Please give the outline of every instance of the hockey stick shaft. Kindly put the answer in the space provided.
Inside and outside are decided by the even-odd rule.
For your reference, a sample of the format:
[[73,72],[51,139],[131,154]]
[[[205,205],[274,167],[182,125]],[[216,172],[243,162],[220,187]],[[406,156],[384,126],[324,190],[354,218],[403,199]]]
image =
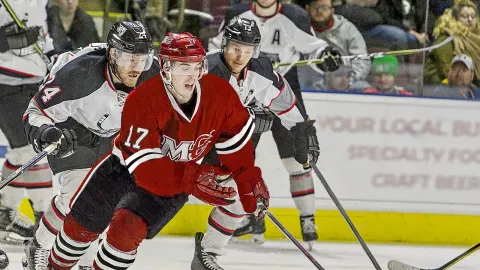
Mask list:
[[11,174],[6,178],[2,179],[0,182],[0,190],[2,189],[11,182],[26,171],[27,170],[33,166],[46,156],[52,152],[57,148],[58,143],[53,143],[48,146],[45,149],[19,168]]
[[[342,56],[342,60],[347,61],[362,59],[368,59],[382,57],[388,55],[398,56],[399,55],[410,55],[425,52],[429,52],[433,50],[437,49],[447,44],[453,40],[454,36],[452,35],[446,39],[439,43],[428,47],[416,49],[411,49],[392,51],[371,53],[369,54],[361,54],[345,56]],[[321,59],[311,59],[309,60],[303,60],[291,63],[278,63],[274,64],[274,67],[291,66],[302,66],[321,63],[324,61]]]
[[263,203],[259,203],[258,206],[261,211],[270,218],[271,221],[289,238],[291,242],[293,242],[304,255],[315,265],[317,269],[321,270],[325,270],[311,254],[303,247],[299,241],[294,238],[294,237],[280,222],[271,212],[267,210]]
[[338,199],[328,184],[326,180],[316,165],[312,163],[310,165],[321,182],[327,192],[339,210],[343,217],[346,221],[350,228],[353,232],[355,236],[374,266],[376,270],[381,270],[380,266],[371,252],[363,239],[356,228],[346,212]]
[[477,244],[448,262],[443,265],[439,267],[434,269],[430,269],[418,268],[398,261],[392,260],[388,262],[388,269],[393,270],[444,270],[448,269],[471,254],[480,249],[480,243]]
[[[24,29],[25,27],[22,22],[18,17],[15,12],[6,0],[0,0],[1,2],[5,7],[7,11],[19,28]],[[34,43],[33,45],[34,49],[40,56],[47,66],[50,64],[50,61],[43,52],[41,48],[39,47],[37,43]]]

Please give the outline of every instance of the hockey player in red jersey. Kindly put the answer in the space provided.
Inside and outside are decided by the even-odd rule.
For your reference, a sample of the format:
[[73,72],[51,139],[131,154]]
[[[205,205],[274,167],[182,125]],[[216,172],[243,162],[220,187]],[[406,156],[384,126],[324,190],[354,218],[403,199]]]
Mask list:
[[[109,226],[106,238],[101,244],[93,264],[95,269],[126,269],[133,264],[139,244],[145,239],[153,238],[172,219],[185,203],[190,194],[212,205],[227,205],[233,203],[232,199],[236,194],[235,189],[218,186],[216,176],[231,173],[237,185],[238,194],[244,210],[253,214],[257,209],[257,201],[261,199],[268,208],[269,194],[258,167],[254,166],[254,153],[251,135],[255,126],[252,118],[244,108],[235,91],[226,80],[205,73],[206,67],[205,51],[198,39],[189,33],[167,35],[160,47],[160,74],[146,81],[129,94],[123,109],[120,133],[115,139],[113,151],[94,166],[72,200],[72,210],[67,216],[51,251],[49,268],[54,269],[71,269],[92,241]],[[224,167],[199,164],[203,158],[214,146]]]

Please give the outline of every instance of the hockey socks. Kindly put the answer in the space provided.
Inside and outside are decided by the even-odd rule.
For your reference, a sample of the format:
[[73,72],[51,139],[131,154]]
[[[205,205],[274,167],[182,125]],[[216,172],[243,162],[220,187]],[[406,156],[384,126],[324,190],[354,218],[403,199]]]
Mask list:
[[102,241],[93,264],[95,270],[118,269],[126,269],[134,263],[137,253],[137,249],[140,244],[146,237],[148,228],[147,224],[142,218],[131,211],[126,209],[117,209],[108,230],[106,240]]
[[50,253],[49,264],[54,270],[64,270],[71,269],[77,262],[80,258],[87,250],[91,242],[97,238],[99,234],[91,231],[84,227],[71,215],[67,215],[62,228],[56,238]]

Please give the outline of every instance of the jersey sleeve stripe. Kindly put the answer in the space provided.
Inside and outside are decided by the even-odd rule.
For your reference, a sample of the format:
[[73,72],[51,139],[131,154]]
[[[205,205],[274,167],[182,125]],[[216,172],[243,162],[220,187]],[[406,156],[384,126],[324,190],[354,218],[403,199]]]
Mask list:
[[248,141],[250,139],[254,129],[255,124],[254,123],[253,118],[250,117],[249,121],[247,123],[242,129],[239,133],[230,139],[224,142],[215,144],[215,148],[216,148],[218,154],[228,154],[233,153],[241,149]]
[[292,104],[289,108],[285,110],[280,112],[277,114],[278,116],[286,113],[290,111],[295,107],[296,103],[296,97],[294,97],[294,100]]
[[161,150],[157,148],[147,148],[136,152],[126,159],[125,158],[125,162],[127,166],[133,162],[141,156],[148,153],[155,153],[162,154]]
[[146,154],[142,156],[137,159],[136,159],[131,163],[126,165],[130,173],[134,173],[132,172],[140,165],[145,162],[149,160],[155,159],[159,159],[165,157],[163,154],[155,153],[146,153]]

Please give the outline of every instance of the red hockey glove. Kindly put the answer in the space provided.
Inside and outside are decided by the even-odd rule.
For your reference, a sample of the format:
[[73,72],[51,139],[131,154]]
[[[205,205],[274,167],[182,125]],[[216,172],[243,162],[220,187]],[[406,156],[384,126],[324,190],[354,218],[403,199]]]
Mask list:
[[216,206],[225,206],[235,202],[234,198],[236,194],[235,188],[229,187],[221,187],[216,181],[216,177],[220,175],[225,175],[230,173],[226,168],[219,166],[206,165],[189,162],[184,171],[181,189],[183,193],[192,195],[206,203]]
[[267,187],[262,177],[260,168],[256,167],[252,167],[235,175],[234,179],[236,183],[241,202],[245,211],[248,213],[254,213],[257,209],[257,201],[260,199],[264,204],[266,208],[268,208],[270,195]]

